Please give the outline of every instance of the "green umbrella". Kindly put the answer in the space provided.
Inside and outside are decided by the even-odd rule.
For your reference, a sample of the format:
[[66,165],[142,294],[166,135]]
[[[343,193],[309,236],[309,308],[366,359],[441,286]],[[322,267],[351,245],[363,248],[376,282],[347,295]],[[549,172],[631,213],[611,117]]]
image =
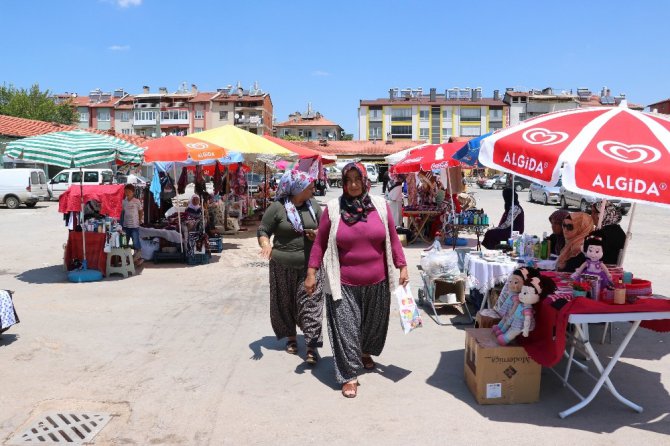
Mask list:
[[[119,160],[125,163],[133,162],[138,163],[142,162],[143,151],[138,147],[121,139],[108,135],[97,134],[84,131],[61,131],[27,138],[11,142],[7,146],[5,153],[9,157],[65,167],[83,167],[105,163],[111,163]],[[81,270],[71,271],[68,275],[68,279],[73,282],[88,282],[102,280],[102,275],[100,271],[87,269],[86,242],[85,230],[82,234],[83,242],[83,265]],[[83,191],[81,195],[82,221],[83,219]],[[81,175],[80,189],[83,189],[83,175]]]
[[21,139],[9,143],[4,154],[13,158],[60,166],[65,168],[74,167],[84,167],[104,163],[113,162],[117,159],[125,163],[133,162],[137,163],[141,162],[143,151],[138,147],[128,142],[110,135],[105,135],[76,130],[50,133],[38,136]]

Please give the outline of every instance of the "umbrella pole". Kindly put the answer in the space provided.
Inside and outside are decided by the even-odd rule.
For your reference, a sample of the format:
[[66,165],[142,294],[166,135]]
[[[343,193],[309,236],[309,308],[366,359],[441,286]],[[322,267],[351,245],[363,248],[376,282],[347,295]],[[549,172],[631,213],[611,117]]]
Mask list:
[[[515,179],[515,175],[512,175],[512,186],[511,184],[512,192],[512,203],[510,209],[512,213],[512,217],[514,217],[514,206],[515,206],[514,202],[515,186],[514,188]],[[512,236],[512,234],[514,230],[514,218],[512,218],[510,229],[510,239]]]
[[225,170],[226,186],[223,192],[224,192],[225,201],[224,204],[224,233],[227,232],[228,205],[230,185],[230,171],[229,166],[225,166]]
[[[179,206],[179,202],[178,204],[177,202],[178,225],[180,237],[180,242],[181,250],[182,254],[185,254],[184,250],[183,237],[181,222]],[[176,164],[177,163],[173,162],[173,174],[175,179],[177,178],[176,173]]]
[[264,212],[266,208],[266,201],[268,185],[267,180],[267,165],[268,164],[264,163],[264,185],[263,204],[263,208]]
[[84,224],[84,210],[83,187],[83,170],[80,166],[80,225],[82,228],[82,239],[83,255],[83,259],[82,263],[83,269],[87,269],[86,246],[86,238],[85,234],[86,232]]
[[621,253],[617,264],[619,266],[623,265],[623,263],[629,242],[632,236],[632,232],[631,231],[634,218],[636,209],[636,203],[632,203],[632,208],[630,213],[630,217],[626,234],[626,239]]

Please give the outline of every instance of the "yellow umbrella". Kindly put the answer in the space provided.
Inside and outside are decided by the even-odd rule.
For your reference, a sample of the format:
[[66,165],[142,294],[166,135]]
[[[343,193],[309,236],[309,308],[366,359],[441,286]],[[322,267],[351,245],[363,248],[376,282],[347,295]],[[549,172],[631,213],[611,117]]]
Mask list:
[[273,142],[260,136],[231,125],[224,126],[201,132],[190,134],[190,138],[198,139],[224,148],[229,151],[240,152],[244,154],[288,155],[294,153]]

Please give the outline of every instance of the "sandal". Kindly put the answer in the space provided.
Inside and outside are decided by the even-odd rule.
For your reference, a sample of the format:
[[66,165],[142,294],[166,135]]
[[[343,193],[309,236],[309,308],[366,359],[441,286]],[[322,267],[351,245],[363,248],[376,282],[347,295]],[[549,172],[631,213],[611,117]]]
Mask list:
[[319,358],[317,353],[316,350],[308,349],[310,350],[307,350],[305,361],[309,364],[311,365],[315,365],[318,361]]
[[287,353],[294,355],[298,353],[298,346],[296,341],[287,341],[286,345],[286,349],[285,349]]
[[362,361],[364,369],[369,370],[374,370],[376,365],[372,358],[369,356],[362,356]]
[[342,395],[346,398],[355,398],[357,395],[357,389],[359,385],[358,380],[353,380],[355,381],[350,381],[342,385]]

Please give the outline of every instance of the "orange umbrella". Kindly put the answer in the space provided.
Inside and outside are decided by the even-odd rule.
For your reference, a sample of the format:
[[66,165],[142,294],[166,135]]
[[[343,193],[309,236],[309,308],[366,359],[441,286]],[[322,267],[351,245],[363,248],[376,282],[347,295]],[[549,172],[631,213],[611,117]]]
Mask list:
[[161,161],[170,162],[176,162],[192,160],[195,161],[200,161],[223,158],[227,153],[225,149],[214,144],[189,137],[171,136],[167,136],[161,138],[150,140],[142,147],[145,150],[143,159],[147,162]]

